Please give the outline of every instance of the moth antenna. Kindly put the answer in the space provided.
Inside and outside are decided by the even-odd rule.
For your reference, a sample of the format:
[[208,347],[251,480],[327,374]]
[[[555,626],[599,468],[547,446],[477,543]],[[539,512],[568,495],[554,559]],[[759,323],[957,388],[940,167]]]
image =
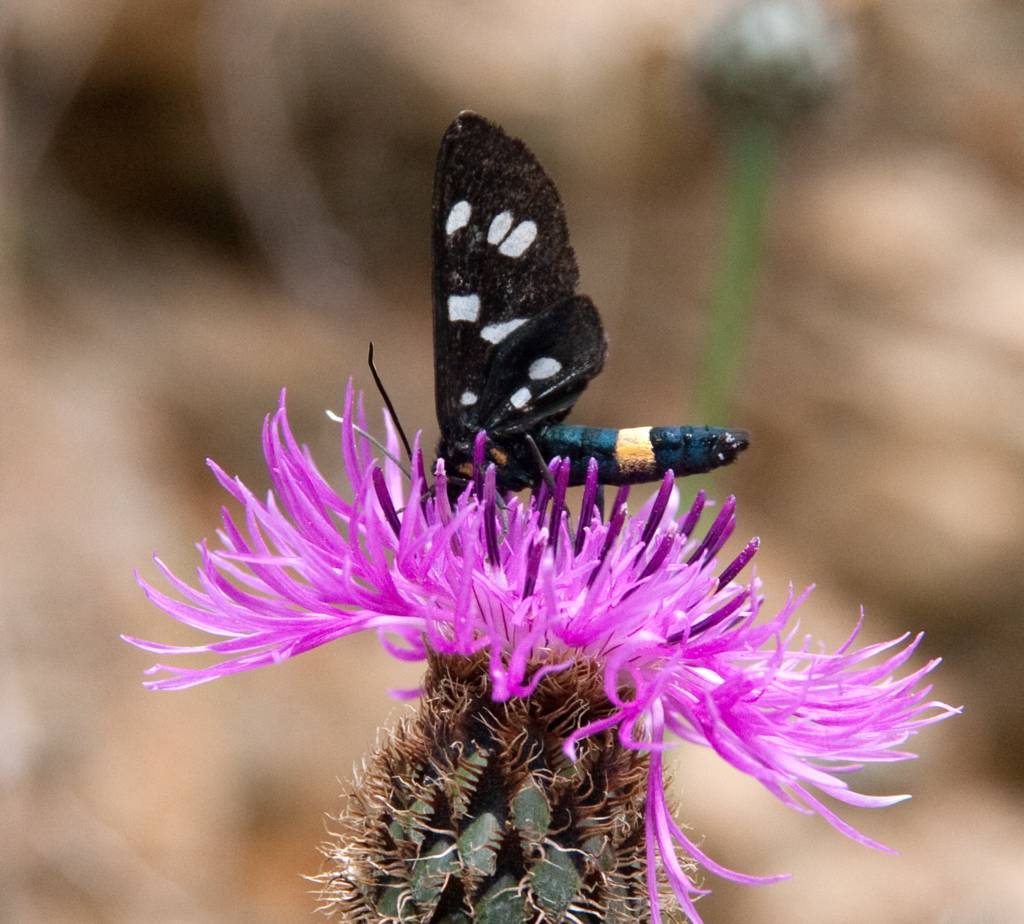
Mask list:
[[411,446],[389,395],[375,367],[374,360],[374,345],[370,340],[368,354],[368,365],[378,391],[381,396],[394,423],[405,449],[408,459],[412,462],[412,453]]
[[535,440],[530,434],[525,434],[525,440],[530,449],[538,468],[540,475],[553,495],[555,489],[555,483],[554,478]]
[[[350,423],[351,427],[356,434],[368,440],[373,445],[386,457],[395,464],[406,478],[411,482],[412,480],[412,475],[409,469],[401,460],[388,450],[383,443],[370,433],[353,423]],[[328,409],[327,414],[328,418],[339,424],[344,424],[346,420]]]

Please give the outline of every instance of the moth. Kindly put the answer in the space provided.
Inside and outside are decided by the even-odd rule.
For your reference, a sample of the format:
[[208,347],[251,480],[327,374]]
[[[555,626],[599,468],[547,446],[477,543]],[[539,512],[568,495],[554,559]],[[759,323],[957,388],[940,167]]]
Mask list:
[[583,484],[591,457],[597,462],[599,482],[614,485],[654,481],[670,470],[677,476],[705,472],[731,462],[749,443],[744,430],[702,426],[660,426],[619,429],[562,424],[589,381],[601,371],[606,355],[607,341],[596,307],[587,296],[575,293],[579,275],[558,190],[528,147],[482,116],[466,110],[451,123],[442,140],[436,168],[432,207],[433,319],[436,412],[441,433],[437,453],[446,460],[449,473],[472,477],[474,442],[479,431],[486,431],[486,456],[496,464],[498,488],[513,492],[540,482],[542,461],[557,456],[570,461],[570,484]]

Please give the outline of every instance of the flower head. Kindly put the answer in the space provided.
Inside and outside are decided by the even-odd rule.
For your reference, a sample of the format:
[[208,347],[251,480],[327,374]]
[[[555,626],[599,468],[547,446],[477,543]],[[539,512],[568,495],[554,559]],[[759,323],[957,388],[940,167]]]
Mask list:
[[763,619],[757,577],[740,578],[759,546],[756,538],[724,565],[717,557],[735,529],[735,501],[730,497],[703,530],[704,493],[682,511],[671,474],[635,515],[626,510],[627,489],[620,489],[603,517],[594,467],[575,517],[566,509],[567,463],[552,461],[550,476],[528,499],[498,495],[494,467],[484,468],[482,438],[475,478],[452,503],[442,459],[429,485],[417,440],[408,481],[396,459],[399,443],[388,418],[386,451],[369,438],[361,400],[349,385],[340,431],[347,490],[340,493],[328,483],[289,428],[284,403],[264,424],[263,444],[274,490],[262,499],[211,462],[215,476],[245,511],[241,520],[224,509],[217,550],[201,544],[197,583],[192,587],[157,561],[176,597],[139,580],[150,599],[176,619],[217,638],[188,648],[126,639],[160,655],[214,654],[218,660],[207,668],[155,664],[149,688],[179,689],[282,660],[347,635],[373,629],[391,655],[408,661],[456,655],[485,660],[493,702],[530,698],[546,676],[586,663],[597,666],[609,708],[565,735],[562,748],[572,758],[583,739],[613,731],[621,747],[647,753],[646,844],[651,919],[658,922],[658,868],[693,921],[698,890],[677,858],[680,849],[715,874],[744,883],[775,881],[736,874],[708,858],[672,819],[664,791],[662,757],[675,738],[711,748],[790,807],[818,813],[839,831],[865,845],[880,846],[843,821],[819,800],[820,793],[857,807],[885,807],[907,796],[864,796],[851,790],[843,777],[867,762],[900,760],[913,756],[897,749],[918,729],[956,711],[930,699],[925,678],[937,661],[897,678],[921,639],[909,636],[855,648],[860,621],[840,648],[828,653],[797,635],[792,616],[806,594],[791,595],[779,612]]
[[698,50],[699,79],[708,97],[719,109],[733,118],[761,118],[784,128],[800,117],[812,113],[834,95],[849,71],[851,40],[840,19],[830,16],[826,5],[817,0],[745,0],[727,7]]

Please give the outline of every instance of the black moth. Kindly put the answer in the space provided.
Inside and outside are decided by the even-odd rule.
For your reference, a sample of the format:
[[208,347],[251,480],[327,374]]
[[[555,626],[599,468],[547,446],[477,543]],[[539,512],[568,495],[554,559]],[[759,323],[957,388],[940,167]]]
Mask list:
[[707,471],[732,461],[749,442],[744,430],[687,426],[616,429],[574,426],[560,423],[605,361],[607,338],[592,300],[575,292],[579,276],[562,204],[554,184],[525,144],[474,112],[462,112],[449,127],[442,140],[435,175],[432,223],[434,349],[436,410],[441,434],[438,450],[451,475],[469,478],[473,471],[473,446],[478,432],[487,432],[486,459],[496,464],[499,490],[518,490],[537,483],[542,476],[541,461],[557,456],[570,460],[570,484],[583,484],[590,458],[596,459],[600,483],[623,484],[657,480],[669,469],[678,476]]

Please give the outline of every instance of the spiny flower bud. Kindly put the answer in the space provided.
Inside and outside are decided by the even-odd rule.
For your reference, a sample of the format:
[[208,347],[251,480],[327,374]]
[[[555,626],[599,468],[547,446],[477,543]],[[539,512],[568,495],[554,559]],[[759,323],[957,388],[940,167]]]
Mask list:
[[[525,921],[630,922],[650,921],[644,816],[649,758],[645,752],[624,748],[610,728],[580,742],[574,763],[562,748],[567,733],[612,714],[599,664],[585,659],[564,672],[545,675],[530,698],[493,702],[486,655],[468,656],[431,656],[422,701],[416,716],[399,723],[369,758],[346,803],[332,841],[322,848],[329,864],[319,878],[324,911],[336,919],[360,924],[380,921],[518,924]],[[660,898],[667,905],[675,905],[663,879]]]
[[731,117],[752,116],[783,124],[812,111],[832,96],[843,76],[849,59],[849,36],[839,23],[830,18],[817,0],[743,0],[728,11],[708,33],[698,54],[698,72],[701,85],[713,103]]

